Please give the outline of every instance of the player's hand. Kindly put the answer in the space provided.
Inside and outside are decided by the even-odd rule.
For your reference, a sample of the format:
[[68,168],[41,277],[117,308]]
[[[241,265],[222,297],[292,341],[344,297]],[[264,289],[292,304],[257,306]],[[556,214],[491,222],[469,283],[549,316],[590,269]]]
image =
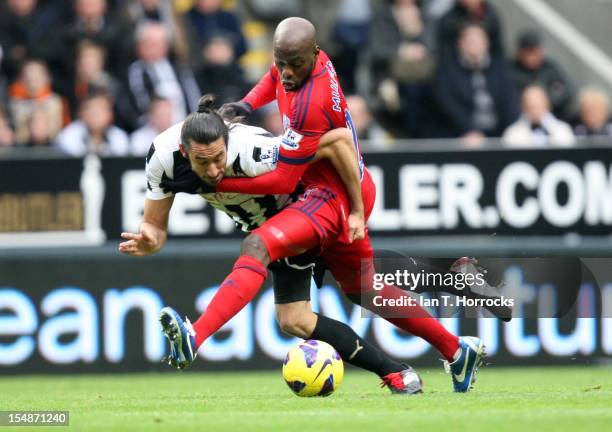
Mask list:
[[119,251],[126,254],[134,256],[144,256],[149,255],[157,251],[158,247],[155,237],[145,229],[141,229],[141,232],[137,234],[126,232],[122,232],[121,237],[127,241],[125,241],[119,244]]
[[360,240],[365,238],[365,219],[363,213],[351,213],[348,218],[348,226],[349,242],[351,243],[356,240]]
[[227,103],[222,105],[218,112],[223,119],[228,120],[234,120],[234,121],[238,118],[248,119],[252,113],[252,109],[250,105],[245,102],[238,101],[240,102],[233,102]]
[[171,179],[164,177],[160,183],[160,186],[165,193],[171,192],[175,194],[181,192],[193,194],[211,193],[215,191],[215,187],[206,183],[198,177],[196,173],[190,169],[179,175],[175,179]]

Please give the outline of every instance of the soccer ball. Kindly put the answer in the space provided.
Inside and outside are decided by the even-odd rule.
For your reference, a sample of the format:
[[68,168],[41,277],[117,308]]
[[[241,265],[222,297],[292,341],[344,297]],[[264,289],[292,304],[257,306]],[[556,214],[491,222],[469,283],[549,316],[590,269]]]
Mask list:
[[340,385],[343,379],[344,369],[342,359],[332,346],[324,342],[316,340],[305,340],[290,350],[283,363],[283,376],[290,389],[297,395],[302,397],[321,396],[327,396],[334,392]]

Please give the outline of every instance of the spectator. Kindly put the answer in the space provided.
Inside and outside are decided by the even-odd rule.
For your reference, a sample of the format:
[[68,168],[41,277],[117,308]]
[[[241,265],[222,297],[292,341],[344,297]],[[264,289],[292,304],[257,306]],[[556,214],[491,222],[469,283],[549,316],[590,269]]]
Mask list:
[[128,14],[135,27],[147,21],[151,21],[161,23],[169,30],[172,48],[172,50],[178,57],[184,61],[188,61],[189,57],[189,49],[185,34],[172,0],[132,0],[128,7]]
[[522,95],[522,114],[520,118],[504,132],[503,138],[504,144],[510,147],[547,147],[551,146],[560,147],[565,147],[572,146],[575,142],[575,138],[571,128],[569,125],[557,119],[550,111],[550,104],[546,92],[542,87],[536,86],[529,86],[524,91]]
[[7,119],[3,111],[0,109],[0,147],[6,147],[11,146],[15,144],[15,136],[14,132],[11,128]]
[[609,100],[607,94],[595,88],[586,88],[579,94],[580,121],[574,128],[575,134],[580,137],[605,137],[612,138],[612,123],[609,116]]
[[[302,0],[302,7],[300,13],[291,15],[297,15],[311,21],[316,26],[316,31],[317,41],[321,47],[326,47],[326,51],[331,48],[333,27],[337,17],[337,13],[340,1],[318,0]],[[273,23],[274,25],[287,16],[287,15],[281,17]],[[297,3],[297,1],[293,1],[288,3]],[[372,3],[372,0],[368,0]]]
[[128,154],[129,148],[129,138],[124,131],[113,125],[112,99],[108,95],[102,94],[94,94],[86,97],[81,103],[79,111],[79,119],[68,125],[56,138],[55,144],[60,150],[69,155],[79,157],[83,156],[89,153],[96,153],[101,155],[124,156]]
[[137,55],[138,59],[130,65],[128,70],[129,88],[140,119],[139,123],[144,125],[151,101],[154,97],[162,97],[167,99],[172,103],[173,111],[173,122],[177,123],[185,118],[188,113],[196,109],[200,91],[190,69],[170,60],[169,55],[169,35],[167,30],[162,24],[148,22],[140,25],[136,31]]
[[51,127],[50,120],[45,110],[37,108],[32,113],[27,123],[28,132],[30,139],[28,144],[34,147],[50,147],[54,136]]
[[3,48],[4,59],[2,71],[6,74],[10,81],[15,80],[24,61],[29,58],[41,58],[48,61],[47,50],[50,46],[49,42],[46,37],[48,33],[59,20],[59,13],[54,7],[40,4],[38,0],[7,0],[4,5],[0,7],[0,44]]
[[361,53],[368,42],[369,32],[372,20],[372,12],[369,0],[341,0],[332,32],[333,40],[337,46],[333,53],[333,59],[334,65],[342,82],[342,87],[345,92],[350,93],[356,91],[356,74],[358,67]]
[[111,95],[114,101],[114,107],[117,123],[123,127],[129,129],[133,129],[136,124],[137,119],[134,115],[129,97],[125,92],[121,83],[105,70],[106,58],[106,51],[104,47],[93,42],[86,40],[79,43],[77,49],[75,71],[75,78],[72,84],[70,96],[73,116],[75,115],[82,100],[90,94],[103,92]]
[[369,109],[364,98],[358,95],[351,95],[346,98],[347,105],[349,109],[354,128],[360,142],[362,150],[380,150],[389,149],[393,144],[392,137],[377,123]]
[[115,95],[116,80],[109,74],[104,69],[106,53],[104,47],[93,42],[86,40],[79,43],[76,52],[75,79],[74,81],[72,102],[77,108],[81,100],[93,92],[106,92]]
[[155,98],[151,102],[147,124],[134,132],[130,135],[131,153],[135,155],[146,155],[155,137],[162,132],[167,129],[173,124],[172,109],[172,105],[169,100],[161,98]]
[[514,80],[521,91],[530,85],[539,85],[546,90],[552,106],[553,113],[558,117],[567,118],[572,107],[573,93],[573,87],[566,75],[554,61],[546,57],[543,49],[541,36],[536,31],[528,31],[521,34],[518,39],[515,59],[512,65],[511,73]]
[[27,60],[23,65],[19,78],[9,87],[9,107],[15,129],[17,145],[24,145],[29,144],[31,137],[29,132],[28,123],[35,109],[40,109],[46,112],[49,124],[50,134],[53,138],[69,120],[69,114],[61,97],[52,91],[50,74],[45,63],[38,60]]
[[245,80],[242,69],[233,61],[234,55],[233,46],[230,40],[223,36],[214,36],[203,46],[202,51],[203,64],[196,75],[199,87],[202,94],[213,93],[217,96],[218,103],[222,104],[228,102],[239,100],[249,91],[251,86]]
[[239,19],[235,14],[221,9],[221,0],[195,0],[194,6],[185,16],[187,22],[191,30],[192,38],[191,44],[197,47],[203,44],[212,37],[219,34],[224,34],[232,41],[234,54],[234,61],[246,53],[246,41],[242,33]]
[[496,11],[490,2],[486,0],[457,0],[453,8],[445,15],[440,20],[438,24],[438,45],[440,57],[452,56],[461,31],[467,24],[478,24],[486,31],[490,44],[490,51],[492,56],[503,58],[504,54],[502,38],[503,34],[501,26],[501,22]]
[[394,0],[390,9],[386,4],[379,4],[375,11],[370,42],[371,66],[377,94],[382,102],[383,110],[387,117],[399,112],[400,122],[404,130],[401,132],[413,137],[423,136],[425,122],[424,113],[428,111],[426,107],[431,94],[430,82],[434,71],[434,60],[429,42],[430,38],[426,34],[426,27],[417,0]]
[[[108,10],[106,0],[74,0],[74,16],[58,31],[61,35],[61,54],[62,62],[66,65],[73,65],[75,56],[79,43],[84,40],[90,40],[106,49],[110,71],[114,76],[123,77],[132,49],[130,28],[125,21],[119,14],[115,14]],[[71,84],[65,83],[63,88],[69,89]]]
[[[304,7],[303,0],[246,0],[245,3],[256,19],[268,22],[269,23],[277,22],[289,16],[302,15]],[[330,2],[325,2],[329,4]]]
[[456,52],[453,56],[446,59],[439,67],[434,86],[435,97],[443,118],[439,129],[446,129],[443,134],[454,137],[463,137],[467,145],[480,145],[486,136],[500,136],[503,130],[516,119],[518,108],[513,84],[506,74],[504,61],[489,54],[488,37],[483,28],[478,25],[470,24],[461,31]]

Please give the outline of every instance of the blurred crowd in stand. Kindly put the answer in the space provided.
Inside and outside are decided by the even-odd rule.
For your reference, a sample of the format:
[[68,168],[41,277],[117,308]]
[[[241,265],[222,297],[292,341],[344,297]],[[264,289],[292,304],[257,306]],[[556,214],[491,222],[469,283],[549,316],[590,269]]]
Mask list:
[[[576,145],[584,136],[612,141],[608,94],[595,87],[579,89],[547,52],[544,35],[533,29],[523,31],[507,53],[502,18],[488,0],[136,0],[0,0],[0,147],[55,148],[69,155],[81,156],[89,152],[114,156],[146,154],[154,136],[193,111],[201,94],[216,93],[219,104],[241,99],[271,63],[271,33],[280,19],[296,14],[311,19],[317,27],[319,44],[333,58],[359,136],[371,150],[386,150],[402,138],[459,138],[465,146],[478,147],[489,137],[501,137],[504,144],[511,147]],[[282,122],[274,103],[258,111],[253,121],[276,134],[282,133]]]

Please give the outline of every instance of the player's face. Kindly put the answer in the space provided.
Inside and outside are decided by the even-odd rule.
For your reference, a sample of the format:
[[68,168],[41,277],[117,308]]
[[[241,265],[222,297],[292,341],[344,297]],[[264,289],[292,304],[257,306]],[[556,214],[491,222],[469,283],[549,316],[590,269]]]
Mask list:
[[226,145],[223,136],[218,139],[208,144],[200,144],[192,142],[186,155],[190,162],[192,170],[205,182],[213,186],[218,184],[224,178],[227,157]]
[[275,64],[281,76],[281,83],[286,91],[294,91],[300,88],[311,73],[319,48],[314,48],[310,47],[299,50],[291,50],[275,47],[274,52],[274,58]]

